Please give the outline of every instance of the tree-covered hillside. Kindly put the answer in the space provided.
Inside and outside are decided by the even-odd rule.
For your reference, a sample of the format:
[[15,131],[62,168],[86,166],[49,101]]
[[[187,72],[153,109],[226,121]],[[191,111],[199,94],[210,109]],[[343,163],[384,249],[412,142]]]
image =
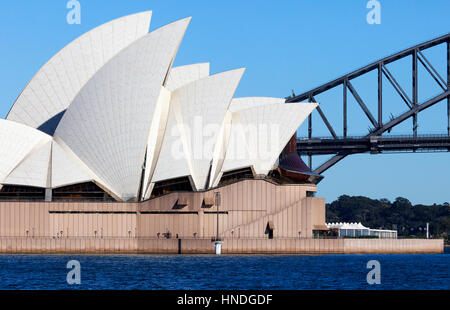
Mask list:
[[450,204],[446,203],[439,205],[435,204],[430,206],[420,205],[412,205],[410,201],[405,198],[397,197],[393,203],[386,199],[374,200],[366,197],[358,196],[351,196],[343,195],[330,204],[327,204],[326,213],[326,222],[360,222],[365,226],[372,228],[393,229],[398,230],[399,237],[403,236],[416,237],[424,237],[426,234],[425,228],[427,222],[430,223],[430,235],[434,237],[442,237],[448,240],[450,225]]

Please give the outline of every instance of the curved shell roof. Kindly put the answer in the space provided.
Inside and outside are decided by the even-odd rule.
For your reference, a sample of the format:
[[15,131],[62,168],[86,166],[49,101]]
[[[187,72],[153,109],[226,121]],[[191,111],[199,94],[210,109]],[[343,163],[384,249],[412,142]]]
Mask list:
[[55,135],[65,142],[70,149],[93,171],[111,187],[111,191],[124,200],[136,197],[140,181],[150,127],[152,118],[162,85],[174,58],[190,19],[190,17],[168,25],[146,35],[121,52],[103,67],[97,73],[80,92],[66,112],[56,130]]
[[219,127],[223,120],[235,91],[244,72],[244,68],[221,73],[197,80],[178,89],[172,93],[168,123],[161,152],[152,182],[189,175],[196,190],[205,189],[209,168],[211,163],[213,150],[218,131],[214,132],[214,128],[208,133],[203,132],[210,125]]
[[[165,133],[169,118],[171,92],[185,85],[205,77],[209,76],[209,63],[201,63],[171,68],[169,73],[165,82],[165,87],[162,87],[155,110],[150,130],[147,148],[145,166],[146,166],[143,183],[143,196],[148,197],[151,191],[151,183],[164,138]],[[171,117],[170,128],[172,128],[175,120]]]
[[25,124],[35,128],[42,126],[44,131],[48,131],[48,122],[54,117],[56,124],[61,115],[68,107],[81,89],[97,72],[103,66],[119,52],[141,37],[148,33],[152,12],[149,11],[123,17],[104,24],[86,33],[70,43],[49,60],[36,74],[24,89],[15,102],[8,114],[7,119]]
[[[37,130],[19,123],[6,120],[0,119],[0,139],[1,143],[0,152],[0,183],[5,184],[10,184],[7,179],[13,171],[21,164],[26,162],[36,152],[37,152],[51,141],[51,137]],[[40,166],[35,168],[36,170],[43,169],[45,170],[48,165],[48,161],[46,162],[42,162]],[[37,180],[34,179],[29,181],[34,182]]]
[[[229,107],[227,116],[225,118],[221,126],[220,139],[215,147],[214,154],[213,163],[211,171],[210,186],[217,185],[223,172],[242,168],[251,167],[253,163],[250,159],[249,150],[249,146],[244,135],[244,129],[241,123],[240,124],[238,111],[267,104],[280,104],[285,102],[285,99],[281,98],[265,97],[243,97],[239,98],[233,98]],[[228,160],[224,161],[227,153]]]
[[0,137],[1,145],[6,147],[0,153],[0,164],[1,176],[0,183],[8,185],[19,185],[46,188],[55,188],[67,185],[85,182],[93,180],[98,180],[99,185],[101,179],[97,177],[66,147],[62,141],[55,139],[45,134],[40,131],[18,123],[4,120],[0,120]]
[[51,140],[30,152],[21,162],[8,176],[3,182],[3,184],[18,185],[40,187],[44,188],[50,186],[49,170],[48,169],[51,159],[51,150],[52,142]]
[[317,106],[317,103],[290,103],[288,104],[268,104],[258,107],[254,107],[242,110],[238,112],[240,122],[246,129],[244,133],[249,150],[250,159],[253,161],[253,165],[256,174],[267,174],[272,168],[281,152],[298,128],[309,115]]
[[167,81],[165,86],[168,90],[173,91],[185,85],[205,77],[209,76],[209,63],[198,63],[200,64],[195,64],[176,67],[171,69],[169,73]]
[[57,138],[54,138],[52,146],[51,163],[51,188],[56,188],[69,185],[91,181],[97,181],[98,184],[106,188],[106,186],[103,181],[90,170],[67,146],[64,142]]
[[219,164],[213,172],[214,179],[209,183],[212,185],[217,185],[223,172],[234,170],[246,167],[252,167],[255,174],[264,175],[268,173],[273,167],[276,162],[279,155],[290,139],[296,131],[313,110],[317,107],[317,103],[295,103],[283,104],[284,99],[278,98],[260,98],[242,98],[238,100],[234,100],[229,110],[233,110],[231,120],[231,124],[225,136],[226,153],[221,168]]

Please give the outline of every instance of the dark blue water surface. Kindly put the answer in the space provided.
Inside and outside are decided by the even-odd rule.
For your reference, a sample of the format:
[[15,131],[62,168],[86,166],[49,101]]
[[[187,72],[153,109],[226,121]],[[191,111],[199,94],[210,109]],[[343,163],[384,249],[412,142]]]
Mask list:
[[[308,256],[304,255],[268,256],[241,256],[233,255],[211,256],[197,255],[193,256],[133,255],[83,255],[0,255],[0,289],[446,289],[450,289],[450,253],[447,248],[444,254],[390,255],[332,255]],[[66,281],[67,272],[66,263],[74,259],[81,263],[81,285],[69,285]],[[369,270],[365,266],[369,260],[379,260],[381,267],[381,285],[368,285],[366,277]]]

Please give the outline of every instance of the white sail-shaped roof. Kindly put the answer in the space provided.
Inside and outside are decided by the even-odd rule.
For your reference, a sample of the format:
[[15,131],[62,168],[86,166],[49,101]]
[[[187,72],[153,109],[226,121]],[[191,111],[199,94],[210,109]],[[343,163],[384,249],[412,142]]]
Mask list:
[[[0,152],[0,184],[4,184],[11,172],[15,169],[29,157],[39,150],[51,141],[51,137],[35,129],[16,122],[0,119],[0,139],[1,143]],[[19,173],[15,176],[23,177],[23,174]]]
[[[151,183],[161,149],[168,122],[170,105],[171,91],[181,87],[192,82],[208,76],[209,74],[209,63],[199,63],[171,68],[166,80],[165,85],[162,89],[160,95],[152,122],[148,143],[142,196],[145,200],[150,196],[153,182]],[[179,175],[180,171],[177,172],[173,171],[169,175]],[[173,117],[170,123],[172,128],[175,123]],[[173,170],[178,170],[177,165],[172,164]],[[162,171],[159,171],[159,174],[166,173]]]
[[[233,124],[233,113],[231,112],[229,107],[227,111],[219,132],[216,143],[214,147],[213,156],[209,181],[209,187],[216,186],[218,182],[214,181],[220,178],[219,174],[221,171],[225,158],[226,153],[230,146],[231,135],[232,136],[236,130],[233,131],[232,122]],[[246,147],[240,148],[246,150]],[[245,155],[244,158],[248,158]]]
[[179,177],[184,175],[170,175],[164,170],[174,162],[174,147],[178,140],[173,135],[173,130],[180,130],[177,134],[181,136],[184,158],[176,158],[180,167],[176,169],[177,173],[189,169],[192,180],[196,190],[201,190],[205,188],[213,156],[214,146],[216,142],[220,127],[223,121],[232,98],[245,69],[237,69],[210,76],[193,82],[175,90],[171,97],[171,106],[178,128],[174,129],[173,120],[167,128],[171,131],[166,131],[167,142],[162,149],[155,173],[154,182],[164,179]]
[[4,181],[3,184],[18,185],[48,188],[51,186],[48,178],[51,148],[52,141],[47,141],[44,145],[28,154],[21,162],[8,176]]
[[52,145],[51,168],[51,180],[52,188],[56,188],[64,186],[92,181],[95,181],[101,185],[101,181],[99,177],[94,175],[93,172],[89,171],[87,167],[63,144],[63,142],[54,140]]
[[137,197],[151,122],[160,91],[189,22],[191,18],[186,18],[151,32],[122,51],[103,67],[99,71],[79,93],[63,117],[57,128],[55,133],[90,169],[110,186],[109,190],[119,197],[124,200],[133,199]]
[[166,80],[165,85],[162,89],[152,122],[148,143],[145,170],[143,193],[144,198],[148,198],[151,192],[151,182],[161,148],[167,124],[171,93],[174,90],[199,79],[209,76],[209,63],[199,63],[197,64],[193,64],[171,68]]
[[[190,171],[184,150],[181,132],[181,126],[179,126],[175,115],[180,115],[180,110],[178,105],[170,104],[168,119],[161,148],[153,175],[151,179],[151,183],[190,175]],[[150,195],[149,190],[147,188],[146,196]]]
[[[214,149],[220,129],[233,96],[241,79],[245,69],[237,69],[218,74],[199,80],[179,89],[174,92],[172,102],[179,105],[183,119],[182,123],[187,130],[181,131],[185,137],[183,141],[186,141],[185,150],[189,159],[189,163],[191,170],[191,176],[197,190],[205,189],[210,167],[212,163]],[[197,130],[200,121],[201,122],[203,131]]]
[[221,165],[220,157],[214,160],[218,163],[212,173],[213,178],[210,182],[210,186],[217,185],[223,172],[234,170],[246,167],[251,167],[256,174],[265,175],[272,169],[280,153],[290,139],[301,124],[316,107],[317,103],[297,103],[283,104],[284,99],[278,98],[261,98],[245,98],[233,99],[230,109],[232,116],[228,129],[228,134],[224,136],[226,140],[226,151],[225,158]]
[[232,113],[232,116],[230,124],[231,131],[229,133],[228,142],[226,146],[225,160],[223,161],[222,171],[228,171],[246,167],[251,166],[253,162],[251,161],[249,151],[249,146],[245,134],[245,130],[242,125],[238,113]]
[[103,183],[101,179],[89,170],[65,145],[60,141],[50,140],[46,139],[46,143],[39,147],[35,147],[28,155],[23,158],[17,166],[13,169],[2,183],[10,185],[19,185],[46,188],[55,188],[67,185],[94,181],[102,187],[107,188]]
[[[0,120],[0,140],[4,154],[0,154],[0,161],[4,171],[9,171],[6,177],[2,178],[1,184],[30,186],[34,187],[49,188],[54,188],[66,185],[91,181],[95,181],[104,188],[108,187],[102,180],[91,171],[64,145],[61,141],[57,142],[49,136],[36,129],[13,122]],[[1,134],[8,135],[9,141]],[[6,155],[9,149],[10,154]]]
[[[199,63],[171,68],[166,80],[165,86],[162,90],[158,102],[156,110],[150,131],[148,142],[145,170],[145,174],[143,190],[143,198],[146,199],[150,196],[153,182],[151,183],[163,142],[166,129],[168,124],[171,92],[183,86],[205,77],[209,76],[209,63]],[[173,171],[166,175],[179,175],[185,173],[189,173],[189,170],[182,170],[185,165],[183,160],[177,165],[172,164],[168,169]],[[173,117],[170,123],[170,129],[175,123]],[[161,178],[161,173],[167,173],[160,170],[159,174]],[[172,130],[177,133],[177,127]],[[180,139],[179,135],[173,134]]]
[[63,111],[67,109],[78,93],[91,77],[95,75],[99,69],[117,54],[132,43],[148,33],[151,16],[151,12],[143,12],[117,19],[102,25],[90,31],[73,41],[54,56],[41,68],[24,89],[9,112],[7,119],[22,123],[35,128],[39,127],[54,117],[59,119]]
[[[223,171],[224,172],[252,166],[247,144],[242,126],[239,120],[239,114],[234,112],[245,109],[259,106],[267,104],[280,104],[285,102],[285,99],[281,98],[265,97],[244,97],[240,98],[233,98],[228,110],[228,117],[226,117],[222,125],[218,142],[215,147],[212,167],[211,172],[211,177],[209,182],[209,186],[217,186]],[[228,152],[228,160],[225,162],[225,156]]]
[[145,162],[145,170],[142,195],[146,197],[149,189],[149,184],[154,172],[161,149],[167,124],[169,113],[171,93],[168,89],[162,86],[155,110],[151,124],[149,137],[148,138],[147,148]]
[[199,64],[194,64],[176,67],[172,68],[169,73],[165,86],[168,90],[173,91],[183,86],[200,79],[209,76],[209,63],[197,63]]
[[287,104],[267,104],[238,111],[240,123],[244,128],[250,158],[253,162],[253,167],[256,174],[267,174],[273,167],[279,155],[290,139],[304,121],[317,106],[317,103],[291,103]]

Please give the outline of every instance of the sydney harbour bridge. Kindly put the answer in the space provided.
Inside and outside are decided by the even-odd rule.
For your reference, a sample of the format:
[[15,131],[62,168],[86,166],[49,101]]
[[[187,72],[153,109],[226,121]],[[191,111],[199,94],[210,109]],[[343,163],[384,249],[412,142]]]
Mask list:
[[[308,156],[310,169],[317,174],[321,174],[344,158],[352,154],[367,153],[375,154],[393,152],[450,152],[450,33],[445,35],[412,47],[384,58],[299,95],[292,94],[285,102],[317,102],[315,97],[332,89],[342,89],[341,100],[332,102],[322,101],[313,114],[318,115],[330,134],[325,137],[314,137],[313,115],[310,115],[308,120],[307,137],[297,138],[297,150],[300,156]],[[419,114],[423,111],[437,104],[446,104],[447,115],[438,115],[439,118],[446,117],[447,123],[446,134],[418,134]],[[349,96],[352,96],[369,121],[370,126],[368,134],[363,136],[348,136],[348,106]],[[371,110],[362,98],[354,85],[353,80],[375,72],[379,78],[372,87],[377,89],[377,108]],[[411,92],[408,93],[388,67],[400,61],[411,61]],[[419,74],[428,74],[439,90],[432,98],[419,102]],[[398,100],[403,103],[406,111],[399,114],[389,112],[393,102],[383,102],[383,87],[387,80],[395,91]],[[425,55],[425,51],[438,46],[447,50],[442,54],[439,65],[446,64],[446,77],[442,76],[436,68],[436,63],[432,63]],[[321,106],[341,104],[342,110],[341,124],[334,124],[327,118]],[[412,119],[411,133],[407,135],[387,135],[394,127]],[[331,155],[332,157],[314,169],[312,158],[318,155]],[[383,117],[386,112],[390,113],[390,118]],[[419,65],[426,69],[419,71]],[[342,128],[340,132],[336,131],[337,127]]]

